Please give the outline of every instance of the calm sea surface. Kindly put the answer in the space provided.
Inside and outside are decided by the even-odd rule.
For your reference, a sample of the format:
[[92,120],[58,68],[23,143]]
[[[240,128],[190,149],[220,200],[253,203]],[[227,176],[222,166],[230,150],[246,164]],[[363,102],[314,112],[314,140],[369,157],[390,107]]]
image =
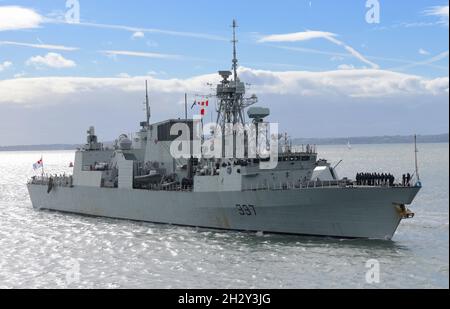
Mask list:
[[[402,223],[393,241],[344,240],[202,230],[98,218],[94,218],[33,210],[25,185],[28,178],[34,175],[31,165],[43,155],[48,173],[69,173],[68,164],[74,160],[74,152],[0,152],[0,288],[259,288],[449,288],[449,144],[429,144],[420,146],[420,167],[424,188],[412,207],[417,217]],[[412,145],[356,145],[350,150],[345,146],[319,146],[320,156],[334,162],[343,161],[338,170],[341,176],[353,177],[358,171],[392,172],[397,175],[414,171],[414,154]],[[380,269],[380,284],[366,283],[367,260],[377,259]]]

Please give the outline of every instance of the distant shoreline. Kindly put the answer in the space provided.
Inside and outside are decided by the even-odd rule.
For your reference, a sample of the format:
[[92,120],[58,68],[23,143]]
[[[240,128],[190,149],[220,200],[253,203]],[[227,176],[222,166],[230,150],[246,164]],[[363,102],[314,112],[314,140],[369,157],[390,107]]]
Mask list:
[[7,146],[0,146],[0,152],[4,152],[23,151],[38,151],[69,150],[76,150],[76,149],[81,147],[81,145],[72,145],[60,144],[56,144],[54,145],[29,145]]
[[[362,137],[340,138],[297,138],[293,139],[293,144],[296,145],[346,145],[349,143],[352,145],[399,144],[412,144],[414,140],[414,136],[378,136],[374,137]],[[78,144],[50,144],[48,145],[28,145],[6,146],[0,146],[0,152],[25,151],[41,151],[64,150],[75,150],[82,146]],[[449,143],[449,134],[431,135],[418,135],[418,143],[422,144],[441,143]]]
[[[413,135],[409,136],[386,136],[364,137],[335,138],[299,138],[293,139],[293,145],[304,145],[308,144],[313,145],[346,145],[349,143],[352,145],[359,145],[363,144],[367,145],[376,144],[410,144],[414,143],[414,136]],[[449,135],[447,132],[446,134],[432,135],[417,135],[417,142],[420,144],[443,143],[449,143]]]

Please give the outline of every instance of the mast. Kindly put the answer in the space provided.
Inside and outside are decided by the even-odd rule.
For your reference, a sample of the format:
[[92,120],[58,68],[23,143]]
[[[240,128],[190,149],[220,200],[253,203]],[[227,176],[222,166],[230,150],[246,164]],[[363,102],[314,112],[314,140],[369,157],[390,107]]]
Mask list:
[[146,119],[147,125],[149,128],[150,124],[151,113],[150,106],[148,92],[148,82],[147,79],[145,83],[146,87]]
[[233,69],[235,83],[237,80],[237,71],[238,65],[237,52],[236,45],[238,41],[237,42],[236,35],[236,28],[238,27],[237,24],[236,20],[234,18],[232,26],[233,30],[233,41],[232,39],[233,47],[233,59],[232,61],[233,65]]
[[418,152],[417,139],[417,135],[414,136],[415,152],[415,167],[416,171],[417,181],[420,182],[419,168],[418,161]]
[[188,106],[187,108],[188,102],[187,93],[185,93],[185,119],[187,122],[188,118]]
[[43,178],[45,174],[44,163],[43,159],[43,155],[41,155],[41,162],[42,166],[41,170],[42,174],[42,178]]
[[[233,136],[233,157],[236,158],[236,147],[237,133],[235,126],[240,123],[245,128],[244,117],[244,110],[257,102],[257,97],[253,95],[251,98],[245,98],[246,91],[246,87],[244,83],[240,81],[238,74],[237,41],[238,42],[236,33],[237,23],[234,19],[232,24],[233,32],[232,42],[233,46],[233,52],[232,67],[231,71],[218,71],[222,79],[217,86],[217,90],[216,95],[218,100],[217,111],[217,118],[216,125],[221,128],[222,136],[222,157],[226,158],[225,143],[226,135]],[[232,132],[226,132],[226,128],[229,128],[228,124],[233,126]]]

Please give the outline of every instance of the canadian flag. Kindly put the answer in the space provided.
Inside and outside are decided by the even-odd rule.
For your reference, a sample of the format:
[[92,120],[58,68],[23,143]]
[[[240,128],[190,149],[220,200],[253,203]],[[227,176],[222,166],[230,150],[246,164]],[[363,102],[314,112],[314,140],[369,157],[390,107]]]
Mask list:
[[37,169],[43,168],[43,159],[41,158],[40,160],[33,164],[33,169],[35,170],[39,170]]
[[206,108],[209,107],[209,102],[208,100],[206,101],[201,102],[201,116],[205,116],[206,114]]

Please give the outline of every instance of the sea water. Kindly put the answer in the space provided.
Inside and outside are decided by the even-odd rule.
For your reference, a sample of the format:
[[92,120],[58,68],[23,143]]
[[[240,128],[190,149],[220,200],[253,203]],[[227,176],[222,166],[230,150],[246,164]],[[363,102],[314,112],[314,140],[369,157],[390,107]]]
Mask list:
[[[43,157],[46,173],[57,174],[71,173],[69,165],[74,159],[74,151],[34,152],[0,152],[0,288],[263,288],[449,288],[449,144],[425,144],[420,146],[419,161],[423,188],[411,208],[417,214],[414,219],[404,221],[392,241],[353,240],[217,231],[72,215],[54,212],[33,210],[26,188],[27,179],[35,175],[31,165]],[[343,160],[337,169],[339,176],[354,178],[357,172],[388,172],[400,177],[404,173],[414,173],[414,147],[410,145],[353,145],[351,149],[347,145],[337,146],[320,146],[318,150],[321,157],[335,164]]]

